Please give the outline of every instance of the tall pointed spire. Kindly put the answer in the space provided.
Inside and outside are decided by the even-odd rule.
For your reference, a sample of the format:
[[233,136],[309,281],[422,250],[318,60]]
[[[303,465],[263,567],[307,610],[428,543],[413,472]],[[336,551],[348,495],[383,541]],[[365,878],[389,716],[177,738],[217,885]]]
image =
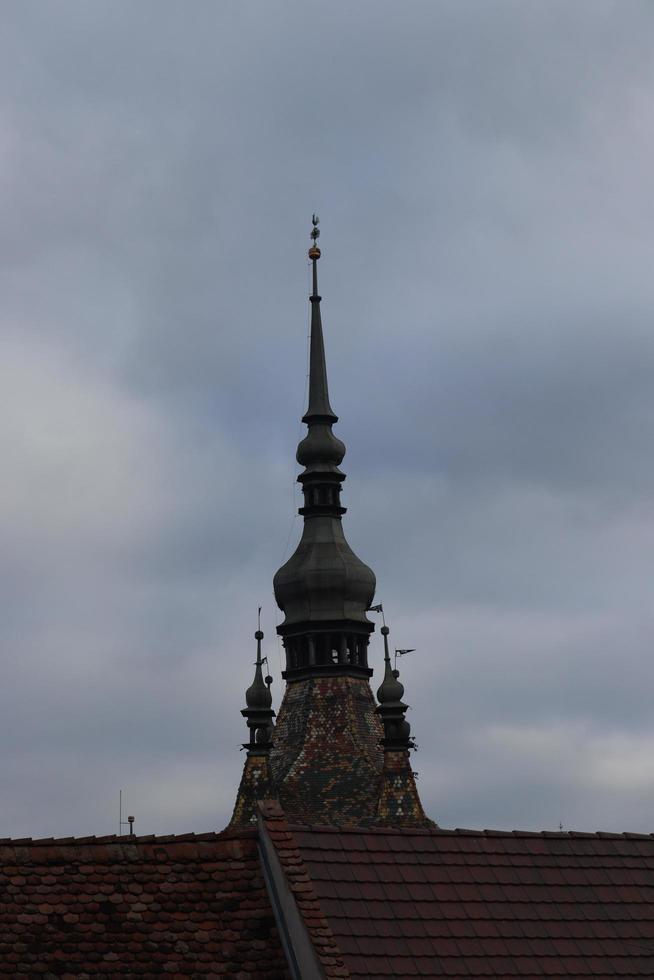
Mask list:
[[[310,343],[308,408],[302,420],[309,428],[308,434],[300,443],[297,450],[297,461],[308,469],[314,464],[322,474],[328,466],[334,475],[335,483],[323,498],[322,503],[328,502],[342,515],[346,510],[340,507],[340,484],[346,477],[337,469],[345,454],[345,445],[332,433],[332,426],[339,420],[330,405],[326,362],[318,285],[317,265],[321,252],[316,243],[320,233],[318,226],[319,220],[314,213],[312,220],[313,226],[311,236],[313,243],[308,252],[312,265],[311,324]],[[314,482],[306,473],[298,478],[301,483]],[[305,492],[306,502],[310,504],[314,496]]]
[[306,423],[321,421],[335,423],[338,419],[331,407],[329,399],[327,373],[320,307],[321,297],[318,292],[317,262],[322,254],[316,242],[320,235],[318,217],[314,214],[312,218],[312,227],[311,237],[313,242],[308,254],[312,262],[313,291],[310,297],[311,309],[311,321],[309,389],[308,409],[302,420]]
[[345,511],[340,502],[341,485],[345,477],[339,466],[345,454],[345,445],[333,434],[332,427],[337,420],[330,403],[316,266],[321,254],[316,242],[319,235],[318,218],[313,214],[309,257],[312,263],[312,272],[309,404],[303,419],[309,430],[297,448],[297,460],[305,469],[297,478],[303,489],[304,503],[299,512],[304,518],[303,535],[296,551],[275,576],[274,587],[277,603],[285,614],[284,622],[277,629],[283,638],[287,659],[286,679],[337,671],[368,677],[367,650],[369,634],[374,627],[365,614],[374,596],[375,575],[354,553],[344,537],[341,518]]

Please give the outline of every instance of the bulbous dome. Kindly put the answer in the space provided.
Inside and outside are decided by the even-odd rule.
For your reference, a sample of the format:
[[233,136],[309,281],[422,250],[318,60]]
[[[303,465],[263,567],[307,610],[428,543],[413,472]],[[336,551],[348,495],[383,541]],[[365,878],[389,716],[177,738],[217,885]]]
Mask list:
[[246,691],[246,705],[248,709],[253,709],[257,710],[270,708],[272,704],[272,695],[269,687],[263,679],[260,666],[258,666],[253,683]]
[[257,658],[253,682],[246,691],[246,703],[247,709],[257,711],[270,709],[272,704],[272,697],[270,687],[271,678],[268,677],[264,680],[262,668],[261,653],[261,641],[265,635],[259,628],[254,635],[257,642]]
[[404,686],[399,680],[399,671],[395,670],[390,670],[387,664],[384,678],[377,692],[377,698],[380,704],[387,703],[400,703],[404,694]]
[[339,465],[344,457],[346,451],[344,443],[333,433],[329,424],[323,423],[319,424],[312,424],[307,434],[298,445],[296,457],[299,464],[306,467],[319,463]]
[[344,536],[341,521],[329,516],[318,516],[305,523],[303,536],[294,554],[276,573],[273,584],[277,604],[285,614],[284,626],[296,623],[315,622],[353,621],[369,624],[366,613],[373,600],[376,582],[374,572],[355,555]]

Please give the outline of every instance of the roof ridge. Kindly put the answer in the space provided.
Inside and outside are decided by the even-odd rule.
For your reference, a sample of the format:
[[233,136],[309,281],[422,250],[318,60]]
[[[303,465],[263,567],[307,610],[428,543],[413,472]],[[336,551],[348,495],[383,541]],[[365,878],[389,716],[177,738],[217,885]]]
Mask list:
[[454,828],[434,827],[421,828],[409,827],[353,826],[341,826],[306,824],[298,822],[289,822],[289,829],[294,832],[306,832],[322,834],[337,833],[341,836],[352,834],[362,834],[410,836],[435,836],[492,838],[496,837],[554,839],[589,839],[654,840],[654,833],[587,831],[536,831]]
[[[588,831],[537,831],[432,827],[424,828],[400,827],[318,825],[298,822],[289,822],[289,830],[322,834],[335,833],[342,835],[367,833],[377,835],[501,838],[506,837],[534,839],[577,839],[654,840],[654,833]],[[117,843],[123,844],[156,843],[197,843],[250,837],[256,834],[254,826],[229,830],[161,835],[89,835],[81,837],[69,836],[65,837],[19,838],[5,837],[0,839],[0,846],[72,846]]]
[[213,832],[160,835],[153,834],[149,835],[111,835],[75,837],[11,838],[12,837],[0,838],[0,846],[69,846],[92,845],[116,843],[123,844],[133,844],[146,843],[150,844],[175,843],[198,843],[251,837],[256,836],[256,829],[247,827],[236,830],[225,830],[217,832]]

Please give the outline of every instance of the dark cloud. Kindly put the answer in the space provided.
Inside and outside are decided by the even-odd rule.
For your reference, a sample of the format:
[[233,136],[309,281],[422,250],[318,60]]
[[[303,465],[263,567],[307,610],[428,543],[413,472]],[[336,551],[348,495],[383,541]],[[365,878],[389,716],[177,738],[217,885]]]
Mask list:
[[0,421],[5,480],[0,502],[4,835],[114,831],[119,787],[125,788],[142,832],[216,828],[228,819],[241,766],[241,701],[250,676],[256,607],[263,603],[267,648],[281,694],[271,577],[299,537],[294,458],[305,387],[308,279],[303,255],[311,211],[323,218],[321,281],[333,401],[347,447],[347,534],[358,553],[375,568],[394,636],[420,650],[402,665],[420,751],[416,759],[423,796],[440,823],[648,830],[654,794],[649,704],[654,475],[648,441],[654,412],[650,318],[654,299],[651,182],[654,152],[652,7],[647,3],[478,2],[217,4],[55,2],[47,8],[27,0],[9,9],[0,43],[0,261],[5,409]]

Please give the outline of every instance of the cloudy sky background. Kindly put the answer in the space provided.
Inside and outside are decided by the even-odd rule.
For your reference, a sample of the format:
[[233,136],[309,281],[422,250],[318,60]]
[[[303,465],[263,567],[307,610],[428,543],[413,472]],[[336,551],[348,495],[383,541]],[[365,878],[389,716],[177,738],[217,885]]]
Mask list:
[[[322,217],[321,287],[332,398],[346,445],[346,534],[358,554],[373,566],[395,643],[419,649],[400,664],[419,750],[414,762],[425,807],[443,826],[654,831],[653,585],[654,579],[654,6],[645,1],[476,0],[217,2],[9,0],[0,37],[0,224],[1,534],[0,837],[114,833],[121,787],[140,833],[219,830],[229,818],[243,760],[242,693],[251,680],[257,605],[261,604],[277,703],[282,691],[272,576],[300,537],[294,456],[305,389],[308,275],[306,252],[312,210]],[[379,678],[379,634],[372,654]]]

